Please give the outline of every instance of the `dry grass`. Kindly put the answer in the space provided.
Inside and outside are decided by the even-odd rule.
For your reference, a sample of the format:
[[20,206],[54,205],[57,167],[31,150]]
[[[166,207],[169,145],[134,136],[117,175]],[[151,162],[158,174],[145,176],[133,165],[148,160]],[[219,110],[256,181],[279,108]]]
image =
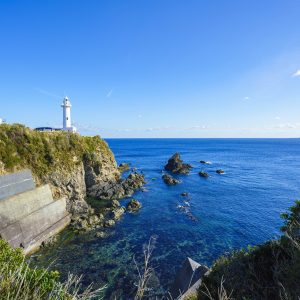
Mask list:
[[152,255],[154,248],[155,237],[151,237],[147,245],[144,250],[144,259],[143,266],[139,267],[134,257],[134,263],[135,263],[138,274],[138,278],[139,278],[138,282],[136,296],[135,294],[134,300],[139,300],[143,299],[145,292],[146,291],[148,282],[152,275],[154,270],[150,265],[150,259]]

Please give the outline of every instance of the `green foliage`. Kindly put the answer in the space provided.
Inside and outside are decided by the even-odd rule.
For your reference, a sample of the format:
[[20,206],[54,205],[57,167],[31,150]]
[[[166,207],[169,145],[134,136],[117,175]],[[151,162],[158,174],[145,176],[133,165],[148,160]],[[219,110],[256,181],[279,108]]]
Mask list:
[[5,124],[0,125],[0,173],[1,171],[1,162],[4,166],[4,171],[13,171],[24,168],[30,168],[35,175],[40,178],[44,175],[55,170],[61,170],[68,171],[81,162],[85,155],[94,155],[104,157],[114,162],[114,157],[107,144],[99,136],[89,137],[84,137],[77,134],[65,132],[42,132],[34,131],[22,125],[18,124],[11,125]]
[[[211,271],[203,280],[198,293],[198,299],[215,299],[219,299],[218,291],[223,278],[224,280],[223,285],[228,294],[231,294],[231,299],[298,299],[300,292],[300,245],[299,238],[291,235],[283,236],[278,240],[267,242],[261,245],[233,252],[226,256],[222,256],[216,260],[211,269]],[[295,229],[295,226],[299,226],[300,208],[300,202],[296,201],[295,205],[290,208],[288,212],[282,215],[285,221],[284,232],[289,228]],[[207,290],[211,294],[211,298],[207,296]]]
[[[41,269],[33,269],[28,266],[24,259],[21,249],[12,249],[6,241],[0,239],[0,299],[21,299],[25,292],[27,297],[38,290],[39,296],[43,297],[48,295],[58,285],[59,273],[55,271],[49,271]],[[62,295],[61,293],[62,299],[69,299],[68,295]]]

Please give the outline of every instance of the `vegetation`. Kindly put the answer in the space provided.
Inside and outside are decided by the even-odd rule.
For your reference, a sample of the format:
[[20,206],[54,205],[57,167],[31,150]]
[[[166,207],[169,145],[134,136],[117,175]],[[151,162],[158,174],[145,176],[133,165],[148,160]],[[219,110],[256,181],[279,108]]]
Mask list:
[[15,171],[24,168],[30,168],[34,174],[39,178],[46,174],[57,169],[67,171],[71,169],[77,164],[81,163],[83,159],[91,159],[95,153],[108,158],[109,160],[114,161],[114,157],[107,144],[99,136],[89,137],[84,137],[77,134],[59,131],[53,132],[38,132],[19,124],[9,125],[3,123],[0,127],[0,174],[9,171]]
[[300,225],[300,201],[297,201],[295,205],[289,209],[289,212],[282,214],[284,221],[284,225],[282,229],[285,234],[279,240],[269,241],[262,245],[236,251],[227,256],[223,256],[216,260],[211,271],[203,280],[198,293],[198,299],[275,299],[282,299],[286,300],[293,299],[299,299],[300,295],[300,237],[299,233]]
[[59,273],[56,271],[47,271],[49,270],[31,268],[25,261],[21,249],[12,249],[5,241],[0,239],[0,299],[3,300],[49,300],[76,300],[74,299],[83,300],[92,299],[97,296],[98,298],[102,292],[102,289],[92,291],[92,285],[80,293],[80,278],[70,275],[68,281],[65,283],[59,283]]

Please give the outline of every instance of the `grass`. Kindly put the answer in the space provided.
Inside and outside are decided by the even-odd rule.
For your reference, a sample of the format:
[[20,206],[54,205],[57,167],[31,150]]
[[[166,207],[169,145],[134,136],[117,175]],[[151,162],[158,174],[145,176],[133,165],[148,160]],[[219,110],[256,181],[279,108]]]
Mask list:
[[88,137],[84,137],[77,134],[59,131],[55,132],[38,132],[19,124],[0,124],[0,173],[11,172],[26,168],[30,168],[36,177],[41,178],[50,172],[58,170],[68,172],[77,165],[81,163],[84,159],[93,161],[96,170],[98,163],[101,168],[101,160],[104,158],[115,164],[114,156],[106,142],[101,139],[100,136]]
[[91,286],[81,292],[81,277],[70,275],[68,279],[64,284],[59,281],[59,273],[56,271],[49,271],[45,269],[41,269],[31,268],[25,261],[21,249],[12,249],[6,241],[0,239],[0,299],[5,300],[85,300],[97,298],[99,300],[104,288],[93,290]]

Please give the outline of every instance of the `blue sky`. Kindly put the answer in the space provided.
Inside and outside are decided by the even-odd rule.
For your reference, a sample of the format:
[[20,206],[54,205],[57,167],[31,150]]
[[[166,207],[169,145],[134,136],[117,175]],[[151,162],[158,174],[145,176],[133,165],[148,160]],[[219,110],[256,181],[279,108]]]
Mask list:
[[167,0],[135,1],[131,0],[83,1],[74,0],[26,1],[0,0],[0,115],[10,123],[18,122],[33,127],[45,125],[61,126],[62,120],[61,102],[64,95],[68,95],[73,105],[72,112],[73,122],[82,134],[99,134],[104,137],[300,137],[300,1],[280,0],[189,0],[183,1]]

